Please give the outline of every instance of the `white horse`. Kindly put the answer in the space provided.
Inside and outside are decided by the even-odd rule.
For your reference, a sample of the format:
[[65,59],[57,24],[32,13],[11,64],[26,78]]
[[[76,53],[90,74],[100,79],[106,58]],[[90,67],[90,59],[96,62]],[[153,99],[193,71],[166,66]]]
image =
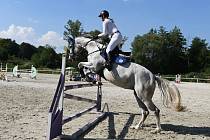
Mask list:
[[100,52],[103,45],[99,43],[88,38],[82,37],[77,37],[72,47],[69,47],[70,53],[77,54],[79,49],[77,48],[85,48],[88,52],[88,62],[80,62],[78,65],[79,68],[86,67],[90,69],[91,71],[98,72],[103,68],[103,73],[104,78],[113,84],[123,88],[128,89],[134,90],[134,95],[137,101],[139,106],[142,110],[142,117],[137,125],[130,127],[136,129],[142,128],[145,120],[149,114],[149,110],[153,111],[156,117],[156,127],[155,132],[161,132],[160,119],[160,114],[159,116],[160,111],[154,104],[152,100],[156,85],[156,81],[158,84],[158,86],[162,94],[163,99],[163,103],[166,107],[174,109],[176,111],[181,111],[185,108],[181,104],[181,97],[178,88],[173,84],[163,78],[157,77],[144,67],[138,64],[131,62],[126,63],[121,65],[114,63],[110,72],[106,68],[104,69],[104,65],[106,61],[101,55]]

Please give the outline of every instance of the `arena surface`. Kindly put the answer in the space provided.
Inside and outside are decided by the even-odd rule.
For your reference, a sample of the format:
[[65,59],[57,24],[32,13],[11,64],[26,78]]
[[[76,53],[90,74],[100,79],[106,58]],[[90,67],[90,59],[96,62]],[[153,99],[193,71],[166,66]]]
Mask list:
[[[164,139],[171,139],[200,140],[198,139],[210,140],[210,84],[202,83],[186,83],[176,84],[180,91],[181,92],[183,105],[187,107],[186,112],[175,112],[172,110],[165,108],[162,104],[160,92],[158,88],[155,90],[155,94],[153,98],[154,102],[161,111],[161,123],[162,131],[157,134],[153,134],[151,131],[155,129],[155,117],[151,111],[150,114],[145,123],[145,128],[141,130],[133,130],[128,127],[137,123],[140,119],[141,115],[133,94],[133,91],[123,89],[115,86],[107,82],[103,82],[102,91],[103,89],[103,94],[102,103],[108,103],[111,114],[102,122],[86,135],[85,138],[90,139],[136,139],[145,140],[157,139],[155,140]],[[4,82],[0,81],[0,140],[45,140],[47,132],[48,111],[58,82],[59,75],[38,74],[37,80],[30,79],[27,77],[17,79],[9,77],[10,82]],[[96,114],[89,113],[76,120],[64,125],[63,133],[67,134],[71,134],[88,122],[93,119]],[[66,116],[70,114],[84,109],[92,104],[78,101],[68,100],[64,100],[64,115]],[[96,95],[97,87],[89,87],[87,88],[77,89],[70,91],[70,93],[94,99]],[[72,83],[80,83],[78,82],[69,82]]]

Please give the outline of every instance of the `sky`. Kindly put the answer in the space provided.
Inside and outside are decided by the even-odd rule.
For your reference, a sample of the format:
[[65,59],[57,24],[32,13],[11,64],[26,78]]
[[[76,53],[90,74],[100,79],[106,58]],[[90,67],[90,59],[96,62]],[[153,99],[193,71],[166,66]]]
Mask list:
[[168,32],[176,26],[180,28],[187,41],[188,45],[190,45],[191,41],[194,37],[199,37],[202,39],[206,39],[207,43],[210,43],[210,0],[134,0],[0,0],[0,38],[10,38],[14,40],[18,43],[26,42],[36,46],[48,44],[55,46],[57,52],[62,52],[63,48],[66,43],[63,39],[64,26],[65,26],[68,20],[80,20],[85,31],[97,30],[102,31],[102,23],[98,16],[101,10],[108,10],[110,14],[110,18],[113,18],[122,35],[128,37],[128,39],[124,45],[122,50],[128,51],[130,50],[132,41],[136,35],[142,35],[148,32],[152,27],[157,29],[161,26],[164,26]]

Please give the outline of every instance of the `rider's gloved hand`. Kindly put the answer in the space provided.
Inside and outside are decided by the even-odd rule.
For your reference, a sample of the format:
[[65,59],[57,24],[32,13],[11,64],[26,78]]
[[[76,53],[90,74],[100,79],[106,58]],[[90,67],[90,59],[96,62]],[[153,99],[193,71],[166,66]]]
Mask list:
[[95,38],[94,36],[92,40],[96,40],[99,39],[99,36],[95,36]]

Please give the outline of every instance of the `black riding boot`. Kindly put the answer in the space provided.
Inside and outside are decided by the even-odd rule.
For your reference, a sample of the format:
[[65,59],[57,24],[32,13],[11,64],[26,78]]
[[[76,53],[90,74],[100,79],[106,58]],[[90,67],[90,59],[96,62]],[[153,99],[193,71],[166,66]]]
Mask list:
[[79,70],[81,77],[81,78],[85,78],[85,74],[83,70],[84,67],[80,68]]
[[108,53],[107,56],[106,69],[107,67],[108,71],[111,71],[112,69],[112,58],[111,53]]

